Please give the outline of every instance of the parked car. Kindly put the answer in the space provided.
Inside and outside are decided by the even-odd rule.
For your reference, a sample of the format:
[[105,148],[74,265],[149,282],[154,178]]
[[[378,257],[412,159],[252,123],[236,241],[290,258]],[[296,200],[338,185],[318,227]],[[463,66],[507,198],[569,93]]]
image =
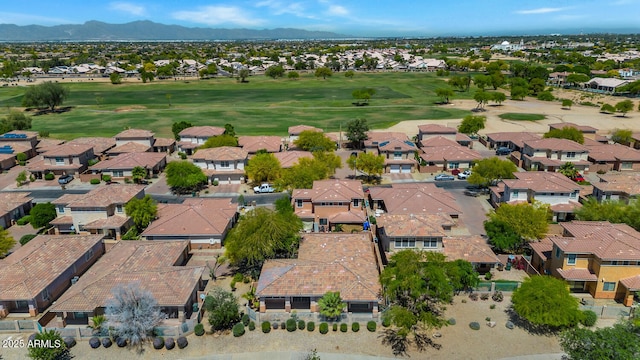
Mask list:
[[510,155],[512,151],[510,148],[504,147],[499,147],[498,149],[497,147],[495,154],[498,155]]
[[465,195],[470,196],[476,197],[480,195],[481,195],[481,193],[480,191],[472,190],[465,190],[464,193]]
[[468,169],[462,172],[457,175],[458,179],[467,179],[471,174],[472,173],[470,169]]
[[586,181],[584,177],[579,173],[577,173],[572,179],[573,181],[578,182],[584,182]]
[[445,174],[438,174],[440,175],[436,175],[434,179],[436,181],[442,181],[455,180],[455,178],[453,175]]
[[65,185],[71,182],[74,178],[74,176],[72,175],[68,175],[68,174],[66,175],[62,175],[58,180],[58,181],[60,185]]
[[272,193],[276,190],[270,185],[272,184],[264,183],[259,186],[254,187],[254,192],[257,193]]

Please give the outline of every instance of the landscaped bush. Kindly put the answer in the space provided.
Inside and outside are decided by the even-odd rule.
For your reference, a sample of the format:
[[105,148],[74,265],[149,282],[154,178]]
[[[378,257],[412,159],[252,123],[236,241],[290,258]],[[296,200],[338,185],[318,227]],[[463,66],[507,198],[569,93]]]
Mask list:
[[54,180],[55,179],[55,175],[52,173],[47,173],[46,175],[45,173],[44,179],[48,181]]
[[469,296],[470,299],[474,301],[477,301],[478,299],[478,294],[476,293],[471,293]]
[[153,341],[153,345],[154,349],[158,350],[163,348],[165,344],[164,339],[161,337],[155,337]]
[[90,180],[90,184],[95,185],[99,184],[101,182],[100,179],[94,178]]
[[352,332],[358,332],[360,328],[360,324],[356,322],[354,323],[352,323]]
[[233,326],[232,330],[234,338],[235,337],[239,337],[245,334],[245,328],[243,324],[243,323],[240,322]]
[[504,298],[503,293],[501,291],[497,291],[492,295],[492,299],[497,302],[502,302]]
[[117,337],[115,342],[118,347],[122,348],[127,346],[127,342],[126,338],[118,337]]
[[[347,332],[348,328],[348,327],[346,323],[342,323],[341,325],[340,323],[340,331],[344,333],[345,332]],[[333,325],[338,325],[336,324],[335,324]]]
[[196,336],[200,336],[204,335],[205,331],[204,329],[204,325],[201,323],[197,323],[194,328],[194,332]]
[[313,332],[315,329],[315,323],[313,321],[309,321],[311,322],[308,322],[306,327],[309,332]]
[[292,332],[296,330],[297,326],[297,324],[295,320],[293,319],[288,319],[286,322],[286,329],[288,332]]
[[514,329],[514,325],[513,322],[509,321],[507,321],[505,325],[505,327],[511,330]]
[[491,308],[492,310],[496,308],[496,305],[495,304],[491,304],[490,306],[490,310]]
[[76,341],[75,338],[71,337],[66,337],[63,339],[65,344],[67,348],[68,350],[76,345]]
[[304,330],[305,328],[305,324],[304,320],[298,320],[298,329],[300,330]]
[[584,326],[590,327],[594,326],[597,320],[597,315],[594,311],[590,310],[586,310],[584,311],[583,312],[583,318],[581,322]]
[[332,331],[336,332],[338,329],[338,324],[336,323],[335,322],[332,326]]
[[493,275],[489,272],[488,271],[485,275],[485,280],[489,281],[490,279],[491,281],[492,276]]
[[326,323],[321,323],[319,327],[319,332],[322,334],[327,334],[329,329],[328,328],[328,324]]
[[180,349],[183,349],[188,346],[188,341],[186,337],[182,336],[178,338],[176,342],[177,344]]
[[38,236],[35,234],[25,234],[27,235],[23,235],[20,239],[19,242],[21,245],[25,245],[27,243],[35,237]]
[[263,321],[261,325],[262,332],[265,333],[265,334],[270,332],[271,330],[271,323],[268,321]]
[[275,322],[272,324],[273,331],[274,330],[280,329],[279,328],[279,323]]
[[375,332],[376,331],[377,325],[375,321],[371,321],[367,322],[367,330],[371,332]]
[[244,314],[241,319],[242,322],[244,326],[248,326],[249,322],[250,322],[250,318],[248,314]]
[[448,322],[449,325],[456,325],[456,319],[454,318],[449,318],[447,322]]
[[102,342],[103,347],[108,348],[112,346],[112,342],[110,338],[103,338],[101,342]]
[[254,321],[250,321],[249,324],[249,326],[248,327],[250,331],[254,331],[256,327],[255,323]]
[[170,337],[165,340],[165,348],[168,350],[172,350],[175,346],[175,342],[173,338]]
[[391,324],[390,319],[386,317],[384,317],[382,322],[382,326],[386,328],[390,326]]
[[285,322],[281,322],[280,325],[280,329],[284,330],[285,328],[286,330],[286,324]]
[[480,297],[480,299],[484,301],[489,299],[490,295],[487,293],[483,293]]
[[480,328],[480,324],[477,322],[471,322],[469,325],[469,327],[473,330],[479,330]]
[[31,217],[30,215],[26,215],[16,221],[16,224],[22,226],[27,224],[31,221]]
[[100,347],[101,345],[100,339],[96,337],[92,337],[89,341],[89,344],[91,348],[96,349]]
[[178,154],[182,160],[188,159],[187,158],[187,154],[183,152],[179,152]]

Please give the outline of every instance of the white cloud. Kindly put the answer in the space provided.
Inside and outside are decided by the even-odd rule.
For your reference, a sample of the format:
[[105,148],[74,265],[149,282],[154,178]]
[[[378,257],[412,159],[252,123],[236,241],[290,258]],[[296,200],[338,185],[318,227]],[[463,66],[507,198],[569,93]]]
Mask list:
[[176,19],[196,23],[200,23],[208,25],[233,24],[244,26],[256,26],[264,23],[264,20],[249,17],[247,11],[238,7],[232,6],[207,6],[198,8],[196,11],[181,11],[173,13],[172,16]]
[[344,7],[339,5],[330,5],[327,12],[331,15],[341,16],[345,16],[349,15],[349,11]]
[[538,9],[533,9],[516,11],[515,13],[520,14],[526,15],[533,14],[543,14],[557,12],[565,10],[567,8],[536,8]]
[[80,22],[66,19],[49,17],[42,16],[30,14],[0,12],[0,23],[4,24],[27,25],[31,25],[35,24],[44,25],[72,24],[82,23]]
[[140,16],[146,14],[145,7],[131,3],[125,2],[113,2],[109,4],[109,9],[124,12],[129,14],[134,15]]
[[255,4],[256,7],[266,7],[275,15],[291,14],[299,17],[312,18],[312,16],[305,13],[305,7],[301,2],[286,3],[282,1],[274,0],[265,0]]

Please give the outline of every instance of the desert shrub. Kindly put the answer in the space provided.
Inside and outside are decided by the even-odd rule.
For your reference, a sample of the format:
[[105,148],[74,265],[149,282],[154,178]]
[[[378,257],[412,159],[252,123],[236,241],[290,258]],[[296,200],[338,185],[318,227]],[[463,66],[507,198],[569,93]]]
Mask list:
[[112,346],[112,342],[110,338],[103,338],[101,342],[103,347],[108,348]]
[[307,326],[307,331],[312,332],[315,330],[315,323],[313,321],[309,321],[311,322],[308,322],[306,328]]
[[376,331],[377,325],[375,321],[371,321],[367,322],[367,330],[371,332],[375,332]]
[[218,186],[219,185],[219,181],[218,180],[214,180],[212,183],[213,186]]
[[158,350],[163,348],[165,345],[164,339],[161,337],[155,337],[153,341],[153,345],[154,349]]
[[[341,325],[340,323],[340,331],[344,333],[345,331],[346,333],[348,329],[348,325],[346,323],[342,323]],[[335,323],[334,325],[336,325]]]
[[449,318],[447,322],[448,322],[449,325],[456,325],[456,319],[454,318]]
[[102,181],[107,182],[111,181],[112,177],[109,175],[102,175]]
[[492,299],[497,302],[502,302],[504,299],[503,293],[501,291],[497,291],[492,295]]
[[19,242],[21,245],[25,245],[27,243],[35,237],[38,236],[35,234],[25,234],[27,235],[23,235],[20,239]]
[[336,323],[335,322],[332,326],[332,331],[336,332],[338,329],[338,324]]
[[118,347],[122,348],[127,346],[127,339],[122,337],[117,337],[115,342]]
[[484,277],[486,278],[484,279],[488,281],[491,280],[492,276],[492,273],[491,272],[487,272]]
[[358,332],[360,328],[360,324],[356,322],[354,323],[352,323],[352,332]]
[[275,322],[272,324],[272,329],[275,330],[279,329],[279,323]]
[[469,327],[473,330],[479,330],[480,328],[480,324],[477,322],[471,322],[469,325]]
[[495,304],[491,304],[490,306],[490,310],[491,308],[492,310],[496,308],[496,305]]
[[44,179],[48,181],[54,180],[55,179],[55,175],[52,173],[47,173],[46,175],[45,173]]
[[508,320],[505,324],[505,327],[509,329],[514,329],[514,325],[513,322],[509,321]]
[[254,331],[256,327],[255,323],[254,321],[250,321],[248,327],[250,331]]
[[583,318],[581,322],[584,326],[590,327],[594,326],[597,320],[597,315],[594,311],[590,310],[584,310],[583,313]]
[[173,338],[169,337],[170,338],[165,339],[165,348],[168,350],[172,350],[175,346],[175,342]]
[[478,299],[478,294],[476,293],[471,293],[469,296],[470,299],[474,301],[477,301]]
[[204,329],[204,325],[200,323],[198,323],[194,328],[194,332],[196,336],[200,336],[204,335],[205,331]]
[[490,297],[489,293],[483,293],[480,297],[480,299],[484,301],[489,299],[489,295]]
[[237,282],[242,282],[244,278],[244,275],[241,273],[238,273],[234,274],[234,275],[232,279]]
[[296,330],[297,326],[295,319],[288,319],[286,322],[286,329],[288,332],[292,332]]
[[304,330],[305,328],[305,324],[304,320],[298,320],[298,329],[300,330]]
[[595,173],[600,174],[606,174],[607,171],[605,170],[601,170],[603,169],[599,170]]
[[271,330],[271,325],[269,321],[263,321],[261,325],[262,332],[265,333],[265,334],[270,332]]
[[67,348],[68,350],[76,345],[76,341],[74,337],[65,337],[63,340]]
[[26,215],[16,221],[16,224],[21,226],[24,225],[28,224],[31,220],[31,216],[30,215]]
[[183,349],[188,346],[188,341],[186,337],[182,336],[178,338],[176,342],[178,347],[178,348]]
[[490,322],[491,320],[491,318],[490,317],[486,317],[485,320],[485,321]]
[[286,330],[286,324],[285,322],[281,322],[280,325],[280,329],[284,330],[285,328]]
[[100,339],[96,337],[92,337],[89,341],[89,344],[92,349],[96,349],[100,347],[101,345]]
[[90,184],[95,185],[99,184],[101,182],[100,179],[94,178],[90,180]]
[[239,337],[245,334],[245,328],[243,324],[243,323],[240,322],[233,326],[232,330],[234,338],[235,337]]
[[467,303],[467,300],[466,299],[462,299],[461,302],[462,303]]
[[183,152],[179,152],[178,154],[182,160],[186,160],[187,158],[187,154]]
[[385,317],[382,322],[382,326],[386,328],[390,326],[391,324],[391,322],[389,318],[387,317]]
[[322,334],[327,334],[328,332],[328,324],[326,323],[321,323],[319,327],[319,332]]
[[248,326],[249,322],[250,322],[250,318],[248,314],[244,314],[241,319],[242,322],[244,326]]

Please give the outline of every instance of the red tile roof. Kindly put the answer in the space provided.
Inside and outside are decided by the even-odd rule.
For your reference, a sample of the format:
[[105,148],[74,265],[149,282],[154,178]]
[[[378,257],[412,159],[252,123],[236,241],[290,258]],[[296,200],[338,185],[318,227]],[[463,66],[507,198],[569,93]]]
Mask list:
[[282,138],[278,136],[240,136],[238,139],[238,144],[241,148],[249,153],[255,153],[260,150],[264,149],[268,152],[274,153],[280,151],[282,146]]
[[247,159],[248,155],[247,151],[237,147],[224,146],[222,147],[201,149],[197,150],[195,154],[191,157],[195,160],[216,161],[230,161],[243,160]]
[[291,135],[298,135],[302,132],[304,131],[308,131],[323,132],[323,130],[312,126],[302,125],[295,125],[297,126],[292,126],[288,128],[288,134]]
[[28,197],[29,193],[17,192],[0,192],[0,216],[9,213],[22,206],[28,203],[32,202],[33,198],[29,196]]
[[593,273],[591,273],[588,269],[580,268],[572,268],[566,269],[558,268],[557,270],[559,274],[564,280],[571,281],[597,281],[598,277]]
[[461,146],[457,141],[440,136],[436,136],[424,139],[420,142],[420,146],[423,147],[433,147],[456,146]]
[[274,154],[275,156],[280,162],[282,168],[289,168],[298,163],[299,158],[305,158],[312,159],[313,157],[312,153],[307,151],[285,151],[283,152],[279,152]]
[[144,195],[144,185],[124,184],[112,184],[110,185],[102,185],[92,190],[85,194],[66,194],[55,200],[51,203],[62,205],[66,205],[71,208],[102,207],[106,207],[113,204],[125,204],[135,197],[140,197]]
[[602,181],[592,183],[592,186],[604,192],[606,191],[626,193],[631,196],[640,194],[640,174],[634,173],[611,173],[607,174],[597,175]]
[[141,167],[147,169],[152,169],[158,166],[162,163],[166,161],[166,153],[142,152],[143,153],[135,152],[131,153],[124,153],[114,157],[109,158],[108,160],[104,160],[90,167],[91,170],[105,171],[114,169],[127,170],[137,167]]
[[190,235],[198,236],[207,235],[224,235],[228,227],[235,217],[237,209],[237,204],[232,203],[230,198],[197,198],[195,199],[188,199],[181,204],[160,204],[158,207],[157,219],[152,222],[142,234],[142,236],[182,236],[187,237]]
[[541,139],[541,136],[537,134],[528,132],[498,132],[486,134],[487,139],[494,142],[511,142],[515,145],[521,148],[524,146],[524,142],[528,141]]
[[377,218],[377,224],[379,228],[383,228],[386,235],[390,237],[443,237],[447,235],[442,226],[452,226],[455,224],[449,215],[441,213],[437,214],[422,214],[383,214]]
[[640,289],[640,276],[632,276],[634,277],[625,278],[620,280],[620,283],[625,286],[628,290],[633,291],[639,291]]
[[445,213],[449,215],[457,215],[463,212],[450,192],[437,187],[431,183],[407,183],[405,184],[394,184],[391,188],[379,187],[373,187],[369,189],[371,198],[374,201],[382,200],[387,212],[391,214],[430,214]]
[[640,162],[640,151],[620,144],[602,144],[598,143],[598,145],[589,146],[589,153],[588,158],[594,162],[605,161],[609,162],[616,161]]
[[532,249],[541,259],[545,261],[551,258],[551,254],[553,249],[553,242],[546,238],[540,241],[536,242],[530,242],[529,245]]
[[529,189],[535,192],[568,192],[579,191],[582,187],[579,185],[565,176],[565,175],[555,172],[532,171],[530,172],[515,172],[516,179],[507,179],[503,180],[504,186],[514,189]]
[[207,138],[224,134],[225,129],[221,127],[209,126],[193,126],[182,130],[179,134],[180,137],[196,137]]
[[423,153],[419,156],[427,162],[437,162],[466,161],[470,161],[482,159],[482,156],[476,151],[463,146],[457,145],[453,146],[432,147],[423,147],[422,149]]
[[583,145],[571,140],[566,139],[554,138],[543,138],[545,139],[533,140],[528,140],[524,141],[524,145],[531,147],[534,151],[537,150],[566,151],[587,152],[590,150]]
[[133,153],[140,153],[150,151],[151,147],[147,145],[131,141],[133,142],[128,142],[119,146],[117,146],[107,151],[110,154]]
[[320,180],[314,181],[312,189],[294,189],[293,192],[292,198],[296,199],[297,198],[310,199],[314,202],[334,202],[338,201],[349,202],[355,199],[364,199],[364,192],[362,188],[362,183],[358,180],[343,180],[331,179],[329,180]]
[[591,254],[603,260],[640,260],[640,234],[628,225],[624,224],[612,224],[608,222],[572,221],[573,222],[560,223],[568,237],[550,237],[549,239],[564,252],[568,253],[587,254]]
[[116,146],[116,141],[114,138],[104,137],[83,137],[79,138],[75,138],[67,143],[74,144],[82,144],[91,145],[94,150],[94,154],[101,154],[112,148]]
[[454,134],[458,133],[456,128],[448,127],[444,125],[436,124],[426,124],[422,125],[418,125],[419,133],[424,134]]
[[147,138],[152,137],[155,135],[152,131],[140,129],[128,129],[121,132],[114,136],[117,139],[123,139],[134,138],[132,139]]
[[443,238],[443,252],[448,260],[465,260],[472,263],[497,263],[501,261],[498,258],[487,243],[485,239],[477,235],[473,235],[471,236],[447,237]]
[[60,145],[59,145],[52,148],[42,155],[46,157],[54,157],[77,156],[93,150],[93,145],[83,144],[65,143]]

